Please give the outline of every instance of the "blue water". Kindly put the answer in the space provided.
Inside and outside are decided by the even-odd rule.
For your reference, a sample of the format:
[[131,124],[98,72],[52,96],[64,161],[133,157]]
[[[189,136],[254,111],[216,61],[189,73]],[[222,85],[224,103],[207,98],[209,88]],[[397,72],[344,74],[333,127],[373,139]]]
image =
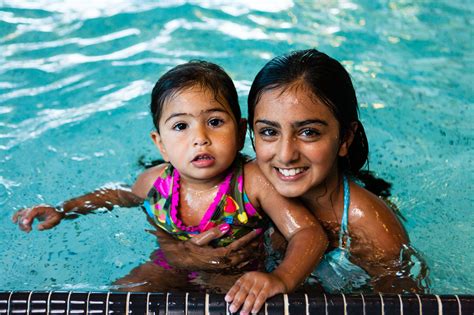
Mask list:
[[[53,204],[102,186],[121,182],[131,184],[142,169],[138,160],[150,161],[159,157],[149,138],[152,125],[147,106],[152,85],[165,70],[190,59],[206,59],[222,65],[234,79],[244,108],[250,84],[258,70],[272,57],[292,50],[315,47],[343,62],[354,80],[370,145],[370,169],[393,184],[391,199],[407,219],[405,225],[416,248],[422,252],[431,268],[432,291],[436,293],[474,293],[473,169],[474,73],[473,25],[474,9],[472,2],[459,0],[337,1],[187,1],[111,0],[95,1],[36,1],[2,0],[0,11],[0,289],[101,289],[147,259],[155,245],[153,237],[144,231],[148,226],[140,209],[116,209],[112,212],[100,212],[62,223],[51,231],[25,234],[9,221],[13,212],[23,207],[46,202]],[[248,140],[244,151],[253,153]]]

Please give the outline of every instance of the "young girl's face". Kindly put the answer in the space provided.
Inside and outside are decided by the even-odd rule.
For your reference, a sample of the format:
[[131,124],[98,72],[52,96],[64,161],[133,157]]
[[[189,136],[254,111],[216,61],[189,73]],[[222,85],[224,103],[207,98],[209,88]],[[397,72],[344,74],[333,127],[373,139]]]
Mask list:
[[234,116],[228,104],[222,101],[218,102],[215,98],[213,93],[207,89],[196,86],[183,90],[172,96],[164,104],[159,122],[159,132],[152,132],[152,138],[159,149],[164,159],[172,164],[181,173],[181,178],[191,182],[207,182],[211,184],[216,184],[225,176],[225,172],[232,164],[243,142],[239,134],[239,128]]
[[320,101],[303,85],[293,85],[285,89],[279,88],[264,92],[256,106],[253,127],[255,135],[255,143],[258,166],[280,194],[287,197],[298,197],[319,188],[326,178],[337,175],[337,162],[338,156],[345,156],[347,152],[347,142],[341,142],[339,131],[339,123],[327,106]]

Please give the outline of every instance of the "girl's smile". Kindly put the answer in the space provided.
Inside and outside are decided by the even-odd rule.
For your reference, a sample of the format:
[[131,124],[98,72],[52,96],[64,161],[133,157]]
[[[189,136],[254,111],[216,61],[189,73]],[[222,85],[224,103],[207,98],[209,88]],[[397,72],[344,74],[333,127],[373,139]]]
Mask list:
[[288,168],[281,168],[275,167],[275,169],[278,173],[278,175],[282,180],[289,181],[296,180],[301,177],[304,176],[304,172],[305,172],[310,168],[308,167]]

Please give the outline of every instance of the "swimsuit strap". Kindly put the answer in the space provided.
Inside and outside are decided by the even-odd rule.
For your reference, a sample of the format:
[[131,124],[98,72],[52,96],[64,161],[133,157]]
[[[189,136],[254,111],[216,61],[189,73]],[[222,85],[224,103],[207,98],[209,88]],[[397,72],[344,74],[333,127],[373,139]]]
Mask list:
[[203,217],[200,222],[198,226],[186,226],[178,217],[179,198],[180,178],[180,174],[176,167],[173,171],[173,183],[171,199],[170,215],[172,220],[175,225],[183,231],[192,232],[203,232],[211,219],[220,203],[224,200],[225,196],[229,193],[230,183],[233,176],[233,172],[231,168],[223,181],[219,185],[217,193],[214,200],[206,211]]
[[[339,247],[341,248],[345,248],[349,249],[350,247],[350,239],[348,231],[348,213],[350,201],[350,196],[349,181],[346,175],[344,175],[343,178],[344,197],[343,214],[341,222],[341,226],[339,234]],[[344,237],[345,239],[345,247],[344,244]]]

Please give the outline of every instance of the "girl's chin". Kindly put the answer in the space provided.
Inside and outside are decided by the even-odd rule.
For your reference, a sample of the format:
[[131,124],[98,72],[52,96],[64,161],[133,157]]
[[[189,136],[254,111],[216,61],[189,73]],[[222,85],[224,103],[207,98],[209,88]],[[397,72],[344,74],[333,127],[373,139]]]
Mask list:
[[278,183],[272,183],[275,188],[279,194],[285,197],[290,198],[294,198],[301,197],[307,190],[306,188],[299,184],[284,182],[279,181]]

